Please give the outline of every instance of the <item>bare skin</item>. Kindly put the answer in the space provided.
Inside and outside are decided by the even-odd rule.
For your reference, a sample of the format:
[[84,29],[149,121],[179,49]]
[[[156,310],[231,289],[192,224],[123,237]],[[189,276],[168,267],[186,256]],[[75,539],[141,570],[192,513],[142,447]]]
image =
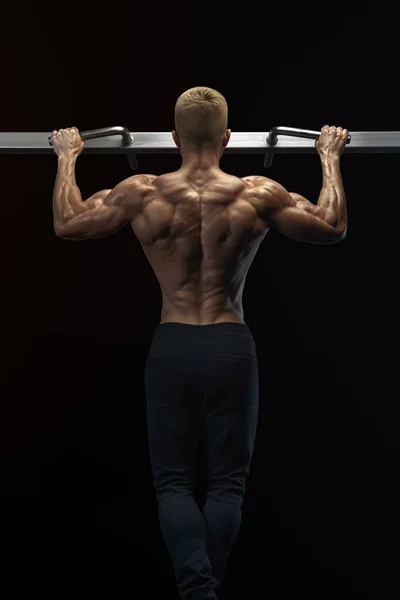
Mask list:
[[58,236],[67,239],[89,239],[109,235],[130,222],[161,287],[163,301],[161,323],[172,322],[200,325],[228,322],[244,323],[242,297],[246,277],[259,246],[272,225],[288,237],[313,244],[333,244],[345,238],[347,227],[346,201],[340,171],[340,159],[349,131],[325,125],[316,144],[321,159],[323,186],[316,206],[298,194],[288,192],[277,182],[261,176],[238,178],[222,171],[218,164],[231,135],[227,129],[220,145],[214,148],[196,150],[185,148],[174,130],[173,137],[182,154],[182,165],[179,170],[159,176],[151,175],[138,175],[123,182],[111,190],[103,190],[84,202],[75,181],[75,162],[84,145],[76,128],[53,132],[52,144],[60,159],[53,200],[55,230]]
[[[290,195],[277,183],[264,177],[246,177],[241,179],[223,172],[219,167],[219,160],[230,136],[228,129],[221,147],[203,152],[185,152],[176,133],[172,134],[182,154],[182,166],[178,171],[155,177],[143,192],[143,204],[140,211],[132,221],[132,227],[160,284],[163,299],[161,323],[172,322],[200,325],[228,322],[244,323],[242,299],[246,276],[261,242],[271,227],[270,218],[285,233],[285,222],[295,221],[294,226],[286,235],[314,243],[333,243],[341,239],[347,223],[343,215],[343,201],[339,204],[331,195],[322,193],[317,207],[297,194]],[[336,176],[335,194],[344,194],[338,171],[338,160],[348,134],[340,128],[334,132],[337,151],[323,157],[322,150],[327,150],[327,141],[321,150],[321,159],[324,172],[329,172],[328,189],[332,188]],[[310,239],[302,237],[302,232],[311,226],[316,228],[317,233],[308,234]],[[293,215],[281,216],[286,207],[286,213],[292,211]],[[275,203],[279,207],[274,213]]]
[[216,169],[196,170],[180,170],[155,178],[145,196],[142,210],[132,222],[132,227],[160,284],[163,301],[161,322],[177,322],[200,325],[224,322],[244,323],[243,317],[242,296],[246,275],[260,244],[269,228],[259,215],[253,204],[249,186],[242,180]]

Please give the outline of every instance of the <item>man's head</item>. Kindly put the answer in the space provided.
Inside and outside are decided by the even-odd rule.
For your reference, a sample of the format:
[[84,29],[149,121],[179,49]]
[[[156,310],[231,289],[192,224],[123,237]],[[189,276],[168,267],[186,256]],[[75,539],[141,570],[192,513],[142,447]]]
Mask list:
[[229,142],[231,131],[227,129],[228,119],[228,108],[225,98],[216,90],[206,87],[195,87],[186,91],[178,98],[175,108],[175,123],[176,131],[172,132],[175,143],[183,153],[198,153],[206,151],[215,152],[222,156],[223,150]]

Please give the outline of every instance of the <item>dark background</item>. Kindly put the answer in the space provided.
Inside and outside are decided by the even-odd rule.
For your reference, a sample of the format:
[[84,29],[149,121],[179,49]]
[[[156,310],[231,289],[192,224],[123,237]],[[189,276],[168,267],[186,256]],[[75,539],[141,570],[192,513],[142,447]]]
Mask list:
[[[129,226],[109,238],[77,243],[58,239],[53,232],[52,195],[57,165],[56,156],[0,156],[1,185],[1,377],[2,541],[6,556],[1,577],[5,600],[35,595],[45,598],[177,598],[172,566],[161,536],[147,450],[143,373],[149,345],[160,316],[161,296],[157,280]],[[257,440],[244,504],[242,526],[228,567],[220,598],[322,599],[355,598],[387,599],[398,597],[399,528],[398,249],[399,155],[343,155],[341,164],[348,205],[348,238],[332,246],[306,245],[270,230],[249,272],[244,297],[245,318],[256,340],[260,374],[260,410]],[[199,84],[214,87],[226,96],[230,110],[229,125],[233,131],[268,131],[274,124],[318,130],[325,124],[347,127],[350,131],[399,130],[397,19],[389,3],[205,3],[146,3],[146,8],[120,1],[92,4],[16,4],[4,11],[1,40],[2,62],[0,131],[45,131],[75,126],[82,130],[122,124],[134,131],[171,131],[175,100],[185,89]],[[265,174],[316,203],[322,182],[320,162],[316,155],[276,155],[271,170],[264,170],[262,155],[223,156],[221,168],[235,175]],[[112,187],[132,174],[125,156],[84,154],[77,162],[77,181],[84,199],[99,190]],[[180,167],[179,155],[138,155],[139,172],[159,174]]]

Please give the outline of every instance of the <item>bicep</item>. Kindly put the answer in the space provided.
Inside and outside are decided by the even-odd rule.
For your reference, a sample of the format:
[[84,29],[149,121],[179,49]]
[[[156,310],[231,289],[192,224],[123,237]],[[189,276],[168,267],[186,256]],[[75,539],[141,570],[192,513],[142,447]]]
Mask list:
[[63,227],[56,232],[59,237],[70,240],[84,240],[105,237],[116,232],[127,224],[130,220],[132,211],[131,207],[131,203],[127,197],[128,192],[124,181],[113,189],[101,190],[82,203],[81,209],[66,222]]
[[269,198],[266,199],[266,208],[270,222],[282,233],[286,236],[299,241],[317,244],[331,244],[340,241],[341,237],[337,229],[325,221],[322,209],[318,205],[314,205],[301,195],[294,193],[290,193],[277,183],[273,188],[269,190]]
[[80,211],[69,219],[63,227],[56,232],[59,237],[72,240],[84,240],[105,237],[119,230],[130,222],[138,213],[141,209],[141,202],[143,189],[150,184],[150,178],[155,178],[155,176],[141,174],[129,178],[120,183],[113,189],[101,190],[83,203]]
[[90,207],[88,206],[86,210],[68,220],[66,224],[56,232],[59,237],[70,240],[85,240],[105,237],[114,233],[126,225],[129,221],[129,217],[123,208],[116,206],[110,206],[100,199],[94,199]]

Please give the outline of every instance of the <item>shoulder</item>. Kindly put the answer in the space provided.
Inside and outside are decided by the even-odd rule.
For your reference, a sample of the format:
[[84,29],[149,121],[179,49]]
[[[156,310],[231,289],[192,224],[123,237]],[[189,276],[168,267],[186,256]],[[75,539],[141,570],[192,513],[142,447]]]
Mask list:
[[104,201],[104,204],[110,206],[117,206],[129,212],[136,212],[141,209],[143,200],[148,190],[153,188],[153,182],[157,177],[156,175],[140,174],[128,178],[120,182],[107,196]]
[[121,194],[129,204],[133,202],[137,204],[148,192],[154,188],[154,182],[157,178],[157,175],[143,174],[138,174],[122,181],[117,187]]
[[273,180],[263,176],[256,175],[254,176],[247,176],[240,179],[245,182],[249,187],[257,188],[272,188],[275,186],[279,186],[279,184]]
[[120,183],[128,189],[140,188],[141,187],[146,187],[153,184],[154,180],[158,177],[157,175],[147,174],[139,174],[131,177]]
[[270,199],[278,199],[283,196],[287,193],[285,189],[282,185],[275,181],[266,177],[256,175],[258,176],[251,176],[243,177],[242,179],[247,185],[253,195],[260,195],[263,197]]
[[288,193],[286,191],[284,187],[277,182],[264,176],[249,176],[241,178],[247,185],[247,189],[245,192],[245,196],[250,203],[255,207],[257,211],[264,220],[269,222],[269,216],[271,211],[275,210],[283,204]]

